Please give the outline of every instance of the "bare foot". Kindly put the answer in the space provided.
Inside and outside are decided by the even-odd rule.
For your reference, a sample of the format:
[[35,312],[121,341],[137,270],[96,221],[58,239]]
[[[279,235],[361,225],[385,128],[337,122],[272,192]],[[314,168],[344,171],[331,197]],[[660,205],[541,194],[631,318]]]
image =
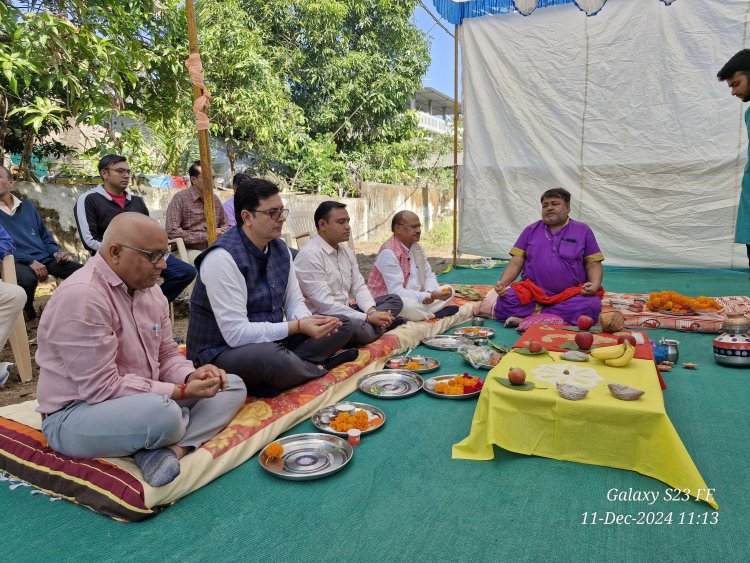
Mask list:
[[504,323],[504,327],[516,327],[521,323],[523,319],[518,317],[508,317]]

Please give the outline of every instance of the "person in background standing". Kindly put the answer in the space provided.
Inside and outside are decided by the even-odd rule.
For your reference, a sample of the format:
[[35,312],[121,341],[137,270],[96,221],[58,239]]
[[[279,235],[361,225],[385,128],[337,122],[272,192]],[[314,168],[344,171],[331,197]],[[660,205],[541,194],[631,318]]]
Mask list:
[[[731,94],[744,102],[750,102],[750,49],[743,49],[733,55],[717,74],[718,81],[725,81],[731,90]],[[750,159],[745,165],[743,176],[735,229],[735,243],[745,244],[749,265],[750,263]],[[744,113],[746,130],[750,139],[750,106]],[[747,150],[750,157],[750,143]]]

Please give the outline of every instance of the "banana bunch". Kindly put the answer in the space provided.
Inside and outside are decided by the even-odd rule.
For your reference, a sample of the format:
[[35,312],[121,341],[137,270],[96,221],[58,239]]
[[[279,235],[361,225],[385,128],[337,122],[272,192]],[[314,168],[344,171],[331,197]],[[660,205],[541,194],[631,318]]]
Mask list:
[[614,367],[622,367],[630,363],[635,354],[635,348],[628,340],[621,344],[613,346],[609,346],[592,349],[590,355],[594,358],[602,360],[606,365]]

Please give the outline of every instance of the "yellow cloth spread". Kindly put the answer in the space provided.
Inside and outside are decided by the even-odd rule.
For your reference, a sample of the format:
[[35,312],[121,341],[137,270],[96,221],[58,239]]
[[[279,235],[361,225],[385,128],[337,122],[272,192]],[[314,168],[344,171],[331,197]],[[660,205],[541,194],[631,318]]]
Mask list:
[[[528,356],[513,352],[506,355],[489,374],[475,410],[470,435],[453,447],[452,458],[487,460],[494,458],[493,444],[514,452],[582,463],[600,465],[635,471],[685,491],[715,508],[719,508],[666,413],[662,395],[653,361],[634,359],[626,367],[611,367],[596,359],[574,365],[595,369],[603,379],[580,401],[570,401],[559,396],[554,383],[540,382],[537,389],[518,391],[503,386],[494,377],[506,377],[510,367],[521,367],[527,372],[527,381],[536,381],[531,371],[544,364],[564,364],[557,353]],[[618,383],[644,390],[645,394],[637,401],[623,401],[611,396],[607,383]]]

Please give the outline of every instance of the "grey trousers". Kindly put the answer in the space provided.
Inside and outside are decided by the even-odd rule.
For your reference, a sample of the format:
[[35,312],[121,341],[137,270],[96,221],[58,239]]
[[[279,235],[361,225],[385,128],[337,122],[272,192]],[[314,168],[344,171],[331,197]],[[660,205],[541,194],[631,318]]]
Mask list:
[[303,334],[295,334],[281,341],[249,344],[226,350],[216,357],[211,363],[229,372],[235,373],[244,380],[251,394],[265,393],[268,389],[276,391],[282,391],[320,377],[329,372],[320,365],[350,341],[352,334],[352,324],[349,318],[335,315],[342,321],[342,325],[337,332],[321,338],[315,339]]
[[[378,329],[365,320],[352,319],[353,331],[353,335],[348,344],[357,346],[369,344],[377,339],[389,329]],[[375,301],[375,306],[378,311],[389,311],[394,316],[398,316],[403,308],[403,301],[400,296],[393,294],[387,294],[379,297]],[[352,305],[353,309],[361,311],[356,305]]]
[[142,393],[109,400],[96,404],[89,404],[84,401],[75,401],[62,410],[47,416],[42,425],[42,430],[51,448],[65,455],[82,458],[101,457],[120,457],[130,455],[142,449],[155,449],[175,444],[187,448],[196,448],[213,437],[228,424],[246,400],[246,387],[237,375],[227,374],[228,389],[220,392],[211,398],[174,401],[166,396],[154,393]]

